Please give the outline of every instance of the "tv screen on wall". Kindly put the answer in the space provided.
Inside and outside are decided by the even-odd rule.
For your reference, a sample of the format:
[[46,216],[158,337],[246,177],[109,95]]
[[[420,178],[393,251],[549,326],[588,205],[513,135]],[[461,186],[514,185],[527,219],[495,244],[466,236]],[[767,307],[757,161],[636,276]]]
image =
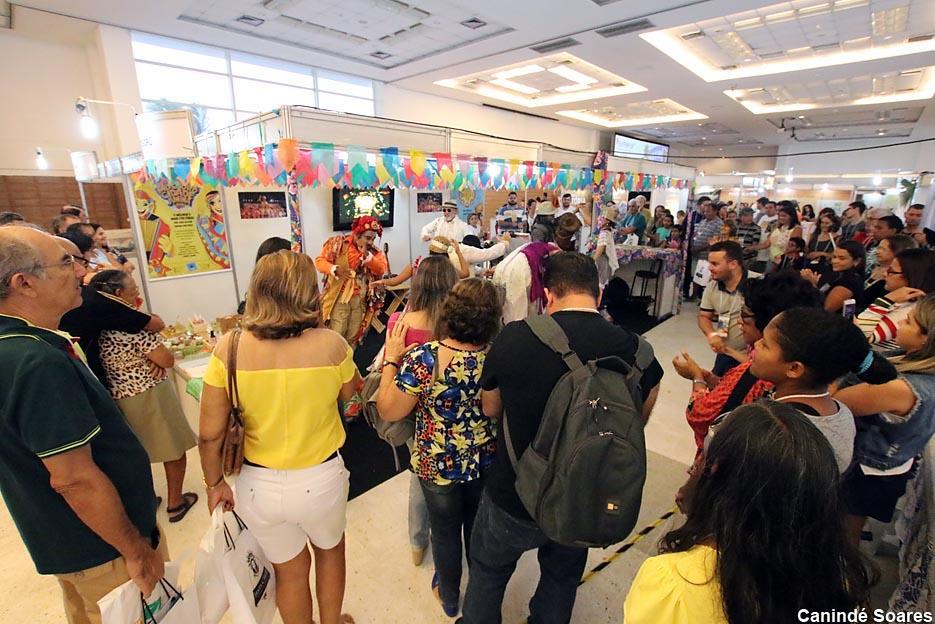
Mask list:
[[384,227],[392,227],[394,216],[394,190],[386,188],[380,189],[353,189],[345,187],[333,189],[333,230],[338,231],[350,231],[354,219],[360,216],[375,216]]
[[614,149],[614,156],[628,158],[639,158],[663,163],[667,162],[669,147],[666,145],[640,139],[617,133],[615,134]]

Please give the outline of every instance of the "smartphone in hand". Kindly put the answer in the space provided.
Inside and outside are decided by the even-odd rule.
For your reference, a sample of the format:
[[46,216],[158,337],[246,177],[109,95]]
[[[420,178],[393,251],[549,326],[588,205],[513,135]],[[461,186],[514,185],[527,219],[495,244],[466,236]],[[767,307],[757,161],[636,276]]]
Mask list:
[[844,301],[842,309],[842,315],[849,320],[853,320],[856,310],[856,300],[852,298]]

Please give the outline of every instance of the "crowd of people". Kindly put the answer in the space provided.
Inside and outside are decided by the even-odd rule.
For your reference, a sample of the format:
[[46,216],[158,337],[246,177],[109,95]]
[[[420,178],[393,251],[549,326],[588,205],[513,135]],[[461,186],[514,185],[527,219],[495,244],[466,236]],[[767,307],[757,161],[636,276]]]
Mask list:
[[[411,425],[408,523],[413,565],[422,565],[429,546],[434,573],[430,586],[442,613],[465,624],[500,623],[505,590],[524,551],[537,550],[540,580],[528,604],[530,622],[569,622],[587,559],[588,546],[557,539],[529,503],[518,458],[533,454],[557,386],[581,362],[625,370],[639,428],[650,419],[663,383],[663,369],[644,340],[601,310],[602,289],[619,266],[615,245],[632,242],[679,246],[684,228],[688,248],[707,263],[709,279],[700,298],[698,325],[713,354],[709,367],[682,351],[672,361],[677,374],[691,382],[684,435],[693,437],[697,454],[676,500],[684,517],[642,565],[620,607],[626,623],[794,621],[800,609],[846,611],[867,606],[879,572],[860,548],[868,533],[868,517],[887,524],[898,515],[899,579],[890,609],[931,609],[935,599],[932,439],[935,418],[935,233],[922,227],[922,207],[913,204],[900,217],[853,202],[843,214],[764,199],[736,210],[701,197],[691,214],[676,216],[637,197],[621,212],[611,201],[584,212],[563,195],[561,206],[537,204],[531,221],[512,193],[502,220],[531,237],[512,252],[509,227],[488,247],[451,204],[421,232],[427,254],[390,276],[376,219],[357,218],[349,234],[329,238],[316,258],[290,250],[289,240],[271,238],[260,246],[238,329],[221,336],[207,364],[197,438],[188,426],[167,373],[175,361],[158,336],[163,320],[141,311],[131,266],[110,250],[100,226],[57,218],[55,236],[17,219],[0,228],[0,417],[7,433],[0,441],[0,489],[39,573],[58,576],[70,622],[100,622],[97,599],[129,579],[147,594],[161,578],[168,548],[156,521],[157,498],[149,464],[164,464],[168,521],[181,521],[200,497],[183,489],[187,451],[198,444],[208,509],[236,510],[274,566],[278,609],[285,624],[311,623],[314,591],[321,624],[354,621],[343,609],[346,580],[345,536],[349,475],[341,455],[348,424],[371,401],[381,421]],[[406,307],[389,318],[384,344],[367,371],[358,370],[353,353],[382,303],[382,290],[410,281]],[[244,421],[244,466],[235,477],[225,477],[222,452],[230,411],[233,379]],[[549,346],[535,320],[548,316],[565,351]],[[583,505],[582,515],[617,514],[614,502],[598,513]],[[373,379],[373,395],[363,396],[366,376]]]

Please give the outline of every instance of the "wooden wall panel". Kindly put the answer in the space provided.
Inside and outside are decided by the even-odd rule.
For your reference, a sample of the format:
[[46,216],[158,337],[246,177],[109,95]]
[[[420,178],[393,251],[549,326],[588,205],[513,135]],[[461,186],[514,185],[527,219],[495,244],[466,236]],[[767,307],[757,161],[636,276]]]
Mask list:
[[[74,178],[50,176],[0,176],[0,211],[13,211],[21,214],[29,221],[48,228],[54,217],[60,214],[61,207],[66,204],[82,205],[78,182]],[[129,227],[123,187],[121,183],[103,183],[85,183],[84,188],[91,222],[99,222],[107,229],[119,229]]]

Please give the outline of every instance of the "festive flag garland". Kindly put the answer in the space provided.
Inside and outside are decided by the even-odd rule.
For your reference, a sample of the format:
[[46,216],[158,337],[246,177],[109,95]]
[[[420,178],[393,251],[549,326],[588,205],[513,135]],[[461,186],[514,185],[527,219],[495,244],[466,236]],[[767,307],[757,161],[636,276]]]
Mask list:
[[576,167],[566,164],[438,153],[427,154],[416,149],[403,153],[396,147],[381,148],[373,157],[375,162],[371,165],[368,152],[362,147],[348,145],[345,158],[339,158],[332,143],[313,143],[310,149],[299,147],[295,139],[282,139],[279,143],[228,154],[201,157],[146,161],[145,167],[132,175],[139,181],[162,178],[194,185],[246,186],[264,186],[294,184],[300,187],[339,187],[374,188],[385,187],[405,189],[458,191],[462,188],[507,189],[583,190],[604,183],[616,189],[635,190],[651,190],[655,188],[689,188],[691,181],[667,176]]

